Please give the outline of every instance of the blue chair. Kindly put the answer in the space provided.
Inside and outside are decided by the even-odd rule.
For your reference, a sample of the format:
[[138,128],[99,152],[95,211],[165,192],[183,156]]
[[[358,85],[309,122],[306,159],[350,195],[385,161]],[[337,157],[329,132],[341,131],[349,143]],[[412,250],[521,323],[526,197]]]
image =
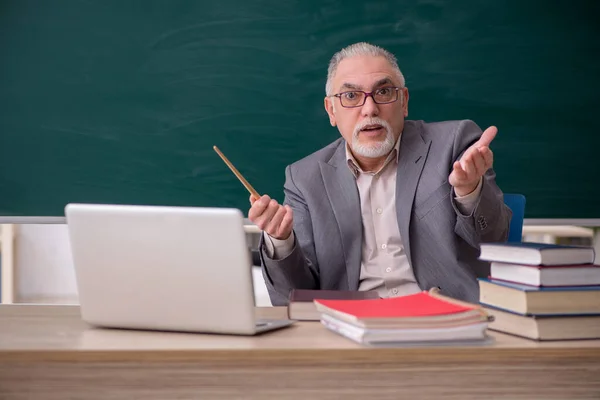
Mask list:
[[509,229],[508,242],[522,242],[522,236],[523,224],[526,200],[525,196],[521,194],[504,194],[504,201],[507,206],[512,210],[512,217],[510,223]]

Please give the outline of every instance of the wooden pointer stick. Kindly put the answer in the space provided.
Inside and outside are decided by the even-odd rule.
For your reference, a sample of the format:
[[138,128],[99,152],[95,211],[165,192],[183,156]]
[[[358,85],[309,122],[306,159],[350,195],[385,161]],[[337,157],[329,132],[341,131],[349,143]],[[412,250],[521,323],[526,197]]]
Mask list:
[[227,158],[218,148],[217,146],[213,146],[213,148],[230,169],[250,193],[252,195],[257,199],[261,197],[258,193],[250,184],[233,165]]

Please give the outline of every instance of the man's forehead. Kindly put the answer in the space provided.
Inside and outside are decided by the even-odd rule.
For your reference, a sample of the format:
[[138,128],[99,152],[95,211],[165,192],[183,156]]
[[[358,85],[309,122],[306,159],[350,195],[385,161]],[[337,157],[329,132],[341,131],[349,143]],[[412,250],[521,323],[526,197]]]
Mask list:
[[347,82],[355,85],[364,86],[372,85],[380,81],[385,78],[389,78],[392,81],[396,81],[394,68],[391,65],[384,57],[362,56],[356,56],[347,58],[341,61],[338,66],[334,78],[335,86],[340,86]]

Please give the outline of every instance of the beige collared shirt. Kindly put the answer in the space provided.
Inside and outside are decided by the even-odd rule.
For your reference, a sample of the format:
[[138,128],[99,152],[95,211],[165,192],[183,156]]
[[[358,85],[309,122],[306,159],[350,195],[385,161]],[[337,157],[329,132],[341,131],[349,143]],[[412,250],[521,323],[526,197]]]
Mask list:
[[[396,211],[396,180],[400,141],[400,137],[382,167],[377,172],[365,172],[360,169],[349,148],[346,143],[346,155],[348,166],[354,175],[359,192],[363,230],[362,254],[360,275],[359,290],[377,290],[381,297],[392,297],[421,292],[405,252],[403,241],[399,233]],[[286,257],[293,249],[294,236],[293,232],[287,240],[279,240],[266,235],[264,239],[267,255],[272,258],[278,259]],[[455,198],[460,209],[465,214],[470,214],[474,207],[480,192],[482,184],[481,179],[476,189],[471,193],[465,196]]]

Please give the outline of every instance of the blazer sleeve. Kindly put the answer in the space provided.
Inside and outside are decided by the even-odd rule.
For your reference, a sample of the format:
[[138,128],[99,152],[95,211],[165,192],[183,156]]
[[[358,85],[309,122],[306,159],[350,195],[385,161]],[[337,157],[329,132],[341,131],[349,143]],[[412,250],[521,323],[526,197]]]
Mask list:
[[[478,248],[481,242],[505,242],[508,237],[509,225],[512,213],[509,207],[504,204],[503,193],[496,183],[496,173],[491,167],[484,175],[480,194],[471,213],[467,215],[461,213],[452,195],[452,204],[457,216],[455,232],[474,248]],[[482,131],[473,121],[465,120],[458,125],[455,133],[453,149],[453,160],[457,161],[468,148],[480,138]]]
[[318,269],[314,249],[314,241],[310,211],[301,192],[296,185],[292,176],[292,169],[289,165],[285,170],[286,178],[284,186],[285,197],[284,202],[292,208],[295,241],[292,252],[280,260],[268,257],[264,244],[262,234],[259,245],[261,262],[263,274],[272,304],[276,306],[288,304],[289,293],[293,288],[310,289],[315,289],[319,287]]

